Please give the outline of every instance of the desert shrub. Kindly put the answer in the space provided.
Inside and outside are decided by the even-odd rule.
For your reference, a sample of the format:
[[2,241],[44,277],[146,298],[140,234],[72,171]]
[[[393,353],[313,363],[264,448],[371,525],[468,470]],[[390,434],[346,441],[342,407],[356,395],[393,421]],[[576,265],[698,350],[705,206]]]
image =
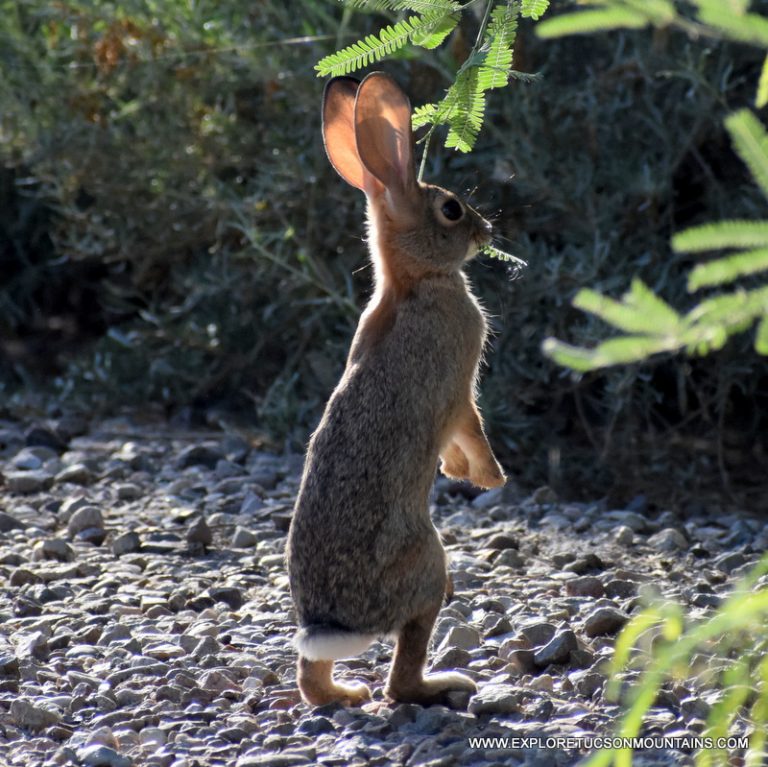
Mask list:
[[[0,1],[0,60],[7,75],[0,83],[2,226],[11,241],[0,250],[4,279],[0,302],[4,392],[15,397],[44,386],[56,402],[107,410],[123,404],[212,405],[250,410],[247,419],[279,440],[302,445],[338,375],[369,283],[362,242],[363,199],[338,180],[322,154],[318,113],[321,85],[312,68],[324,56],[401,18],[395,11],[353,13],[334,2],[260,3],[102,3],[74,0],[54,6]],[[617,293],[637,274],[674,306],[684,296],[688,257],[670,251],[669,237],[682,228],[716,218],[753,217],[763,204],[731,150],[722,122],[728,112],[751,101],[761,56],[747,47],[689,37],[684,31],[644,29],[553,41],[538,40],[530,23],[519,26],[512,67],[541,77],[488,93],[484,126],[470,155],[431,145],[424,178],[475,194],[472,201],[497,218],[501,246],[529,262],[523,278],[511,282],[507,264],[480,258],[469,270],[492,317],[495,334],[487,359],[482,402],[495,444],[523,485],[549,481],[570,496],[613,490],[622,495],[652,486],[683,493],[722,468],[735,481],[763,430],[762,365],[745,341],[708,360],[663,359],[649,366],[571,376],[541,356],[541,341],[551,335],[586,345],[602,337],[601,324],[571,308],[571,298],[581,286]],[[384,65],[404,84],[415,105],[437,102],[472,46],[481,18],[469,8],[445,44],[418,57],[407,47]]]

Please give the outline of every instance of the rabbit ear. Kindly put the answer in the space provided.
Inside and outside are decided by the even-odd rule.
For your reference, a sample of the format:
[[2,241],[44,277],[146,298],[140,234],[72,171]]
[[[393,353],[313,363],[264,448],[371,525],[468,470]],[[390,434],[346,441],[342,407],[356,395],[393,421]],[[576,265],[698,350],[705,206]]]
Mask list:
[[363,190],[366,172],[357,153],[354,123],[354,107],[359,81],[351,77],[336,77],[329,81],[324,89],[322,115],[322,130],[324,145],[330,162],[343,179],[356,188]]
[[358,88],[354,112],[354,124],[358,155],[365,169],[384,186],[389,194],[398,197],[414,191],[416,184],[413,156],[413,135],[411,127],[411,108],[408,98],[393,79],[383,72],[374,72],[367,76]]

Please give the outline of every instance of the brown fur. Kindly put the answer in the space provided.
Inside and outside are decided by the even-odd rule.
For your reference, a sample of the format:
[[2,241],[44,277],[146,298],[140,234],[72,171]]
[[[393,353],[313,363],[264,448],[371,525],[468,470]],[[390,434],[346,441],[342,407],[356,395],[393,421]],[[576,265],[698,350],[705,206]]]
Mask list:
[[[334,632],[343,635],[398,635],[397,645],[386,694],[395,699],[426,703],[441,700],[452,690],[475,690],[474,682],[459,674],[423,675],[431,629],[450,584],[445,553],[428,513],[428,499],[440,455],[444,473],[487,487],[500,486],[506,479],[487,442],[474,398],[475,383],[486,332],[485,318],[460,269],[465,258],[489,236],[490,225],[463,202],[463,218],[452,222],[440,214],[445,201],[456,196],[436,186],[415,183],[405,161],[391,163],[402,175],[371,180],[370,169],[350,167],[348,154],[337,153],[347,165],[345,177],[362,178],[368,195],[369,243],[375,270],[376,290],[358,325],[345,371],[310,442],[287,548],[290,583],[300,626],[307,632]],[[361,695],[333,681],[331,660],[310,661],[300,656],[298,682],[303,696],[310,704],[338,700],[360,702]],[[385,98],[398,99],[390,80],[377,73],[361,84],[355,107],[364,99],[364,89],[383,88]],[[395,144],[391,134],[382,133],[372,146]],[[343,94],[338,95],[333,114],[344,110]],[[377,162],[378,173],[391,173],[385,163]],[[368,139],[358,128],[358,148]],[[391,119],[382,122],[381,132],[391,129]],[[333,162],[334,145],[327,147]]]

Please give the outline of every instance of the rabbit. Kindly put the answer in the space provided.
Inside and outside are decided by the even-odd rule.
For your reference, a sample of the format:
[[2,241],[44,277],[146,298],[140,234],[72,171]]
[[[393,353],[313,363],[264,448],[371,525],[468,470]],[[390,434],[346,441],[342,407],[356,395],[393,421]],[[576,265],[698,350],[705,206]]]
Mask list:
[[410,101],[391,76],[375,71],[360,82],[350,77],[337,77],[328,82],[323,97],[323,136],[328,159],[344,180],[367,195],[368,242],[374,267],[374,293],[360,319],[343,374],[310,441],[286,548],[289,581],[299,626],[294,643],[298,651],[297,681],[302,697],[308,704],[321,705],[336,701],[357,706],[371,697],[363,683],[345,683],[333,678],[333,660],[360,654],[379,636],[396,636],[396,647],[384,694],[391,700],[426,704],[442,702],[451,691],[476,692],[475,682],[458,672],[424,674],[431,632],[444,598],[452,592],[444,549],[429,516],[428,499],[440,457],[443,474],[486,488],[502,486],[506,478],[488,443],[475,399],[478,368],[486,336],[486,319],[461,269],[491,237],[492,226],[454,193],[416,180]]

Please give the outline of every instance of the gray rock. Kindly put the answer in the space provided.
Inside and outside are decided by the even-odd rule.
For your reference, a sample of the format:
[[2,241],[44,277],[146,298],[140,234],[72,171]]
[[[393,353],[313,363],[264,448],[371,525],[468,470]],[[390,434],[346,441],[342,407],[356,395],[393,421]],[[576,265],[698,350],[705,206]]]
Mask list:
[[584,625],[585,634],[590,637],[612,634],[619,630],[629,619],[628,615],[619,609],[606,606],[597,608],[590,613],[585,620]]
[[215,655],[222,651],[222,646],[213,636],[205,636],[196,643],[193,648],[191,654],[196,658],[201,658],[210,655]]
[[742,567],[747,561],[746,557],[741,552],[729,552],[717,557],[714,562],[714,566],[721,571],[729,574],[740,567]]
[[67,499],[63,502],[58,512],[58,517],[64,522],[68,522],[74,513],[80,509],[92,505],[91,501],[83,495],[78,495]]
[[131,501],[139,499],[143,496],[144,492],[140,485],[130,482],[115,485],[115,491],[117,499],[123,501]]
[[111,546],[114,556],[121,556],[125,554],[136,552],[140,549],[141,543],[139,535],[134,531],[129,531],[119,535],[113,539]]
[[193,466],[200,465],[210,469],[215,469],[216,465],[224,456],[218,448],[206,445],[192,445],[181,451],[177,457],[176,464],[179,469],[184,469]]
[[11,493],[20,494],[30,494],[47,490],[53,485],[54,476],[43,469],[39,470],[10,472],[5,475],[5,484],[7,488]]
[[505,658],[512,673],[521,674],[519,675],[533,673],[537,667],[535,660],[536,653],[532,650],[526,649],[510,649],[505,653]]
[[239,513],[245,515],[252,515],[264,508],[265,504],[261,496],[249,491],[246,495],[241,505]]
[[674,528],[666,528],[649,537],[647,541],[648,545],[660,552],[669,553],[688,548],[688,542],[685,536],[678,530]]
[[467,625],[459,625],[451,628],[441,643],[439,648],[439,652],[452,648],[456,648],[468,651],[473,650],[479,647],[481,642],[481,638],[479,632],[475,629]]
[[537,666],[542,668],[554,664],[562,664],[568,661],[573,650],[577,649],[578,643],[575,635],[573,631],[569,629],[563,629],[558,631],[550,641],[536,652],[534,656],[534,661]]
[[487,548],[500,550],[511,549],[519,549],[519,541],[517,537],[505,533],[501,533],[493,536],[486,544]]
[[103,527],[89,527],[80,531],[75,537],[76,540],[91,544],[95,546],[100,546],[105,540],[107,533]]
[[472,660],[472,656],[467,650],[457,647],[444,647],[437,655],[432,664],[432,670],[447,670],[459,668],[466,668]]
[[550,487],[545,485],[536,489],[526,501],[535,505],[547,505],[556,504],[558,501],[558,494]]
[[245,754],[239,757],[236,763],[236,767],[299,767],[302,765],[312,764],[312,760],[304,753],[295,753],[288,750],[278,753],[256,754]]
[[35,573],[23,567],[17,567],[11,574],[9,578],[9,585],[13,587],[21,587],[30,584],[38,584],[43,582],[41,577]]
[[62,715],[57,711],[37,705],[28,700],[21,698],[17,698],[11,702],[10,711],[11,720],[19,727],[23,729],[40,730],[58,723],[62,720]]
[[75,463],[65,468],[56,475],[55,480],[58,484],[68,483],[82,485],[88,485],[94,482],[95,477],[92,471],[84,463]]
[[636,583],[629,581],[618,579],[614,579],[605,584],[605,593],[608,598],[631,598],[637,594],[638,587]]
[[13,516],[4,512],[0,511],[0,533],[6,533],[15,530],[21,530],[25,529],[25,525]]
[[68,524],[68,532],[73,537],[90,528],[104,529],[104,522],[102,514],[99,508],[93,505],[86,505],[80,507],[70,516]]
[[199,516],[190,526],[186,534],[186,539],[188,543],[201,545],[205,547],[210,546],[213,541],[213,537],[212,532],[204,516]]
[[604,517],[614,521],[619,525],[628,527],[634,532],[642,532],[646,530],[648,526],[647,520],[640,514],[632,510],[613,510],[605,513]]
[[540,647],[551,641],[555,635],[557,630],[556,626],[547,622],[541,622],[526,626],[521,629],[520,633],[531,647]]
[[566,594],[570,596],[601,598],[604,594],[604,588],[602,583],[596,576],[583,576],[575,578],[569,579],[565,585]]
[[226,604],[233,610],[238,610],[243,606],[245,599],[242,589],[234,586],[223,586],[219,587],[211,587],[207,592],[215,602],[222,602]]
[[120,754],[113,749],[107,746],[99,744],[93,744],[78,750],[77,755],[80,762],[84,767],[132,767],[133,761],[126,756]]
[[59,452],[63,452],[66,448],[66,441],[51,429],[43,425],[32,425],[25,433],[24,438],[26,446],[38,446],[47,447]]
[[522,702],[526,695],[525,691],[507,684],[486,684],[471,698],[468,708],[469,713],[479,716],[485,714],[495,714],[499,715],[517,713],[522,711]]
[[473,499],[471,504],[473,508],[481,510],[486,510],[502,502],[503,488],[494,488],[481,493]]
[[619,545],[628,546],[632,544],[634,540],[634,534],[632,529],[625,525],[621,525],[613,530],[613,538]]
[[12,460],[11,465],[16,469],[22,471],[32,471],[41,469],[46,461],[57,457],[57,452],[48,448],[36,447],[26,447],[19,451]]
[[510,548],[509,549],[503,550],[496,558],[493,563],[495,567],[508,567],[516,569],[524,566],[526,561],[524,556],[517,550]]
[[578,672],[570,678],[577,693],[583,697],[591,699],[598,690],[602,690],[605,682],[605,676],[596,672],[587,671],[583,672]]
[[54,538],[38,542],[33,549],[33,559],[38,561],[45,560],[57,560],[63,562],[68,562],[73,561],[75,557],[74,550],[64,539]]
[[256,545],[258,539],[257,538],[254,533],[241,526],[237,526],[232,537],[231,544],[234,548],[250,548]]
[[0,647],[0,675],[7,677],[12,677],[18,679],[20,675],[20,671],[19,660],[15,653],[6,647]]
[[331,720],[323,716],[313,716],[299,723],[298,731],[309,736],[315,737],[322,734],[327,733],[334,732],[335,728]]
[[716,608],[720,606],[724,600],[723,597],[716,594],[705,592],[700,592],[693,595],[691,599],[692,606],[708,608],[706,607]]

